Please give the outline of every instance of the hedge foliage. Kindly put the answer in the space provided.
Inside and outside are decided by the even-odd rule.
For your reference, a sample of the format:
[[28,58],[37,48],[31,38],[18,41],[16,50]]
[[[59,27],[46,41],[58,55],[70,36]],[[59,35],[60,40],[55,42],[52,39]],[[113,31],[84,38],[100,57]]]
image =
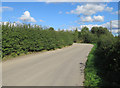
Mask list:
[[86,76],[85,74],[85,80],[86,78],[84,85],[87,86],[119,86],[120,88],[120,37],[114,37],[111,32],[109,32],[107,28],[99,27],[93,27],[90,32],[87,27],[83,28],[81,32],[80,31],[79,36],[83,37],[82,38],[82,41],[86,43],[93,43],[97,44],[97,46],[95,50],[93,47],[93,49],[90,54],[89,54],[87,63],[86,64],[85,72]]
[[99,43],[98,41],[98,46],[96,51],[96,55],[97,59],[95,61],[95,65],[99,71],[99,74],[98,75],[104,80],[102,81],[104,86],[119,86],[120,88],[120,38],[110,38],[110,36],[101,36],[100,39]]
[[120,37],[114,37],[111,32],[109,32],[107,28],[99,27],[93,27],[90,32],[89,29],[86,27],[82,28],[81,32],[78,32],[77,29],[73,32],[74,31],[55,31],[54,28],[50,27],[51,28],[44,28],[35,25],[34,27],[28,24],[29,25],[23,24],[25,25],[16,25],[18,26],[10,25],[9,23],[6,25],[2,24],[2,57],[4,57],[8,55],[16,56],[21,54],[24,53],[33,52],[37,52],[43,50],[49,50],[59,48],[61,48],[65,46],[72,45],[74,41],[75,42],[79,42],[80,41],[86,43],[95,43],[96,45],[92,50],[88,57],[88,60],[86,64],[85,73],[85,81],[84,85],[87,86],[120,86],[120,42]]
[[33,27],[29,25],[23,24],[25,25],[16,25],[18,26],[10,25],[9,23],[6,25],[2,25],[2,50],[3,54],[2,54],[3,56],[1,57],[4,57],[8,55],[10,55],[14,56],[22,54],[22,53],[35,52],[43,50],[49,50],[59,48],[61,48],[68,45],[72,45],[74,37],[73,39],[73,32],[63,31],[55,31],[54,28],[50,28],[44,29],[38,26]]

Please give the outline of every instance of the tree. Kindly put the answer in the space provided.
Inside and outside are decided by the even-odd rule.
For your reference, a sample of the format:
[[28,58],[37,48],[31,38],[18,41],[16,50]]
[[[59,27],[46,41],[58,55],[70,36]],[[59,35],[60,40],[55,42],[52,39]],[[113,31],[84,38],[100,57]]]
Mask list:
[[78,40],[78,30],[77,27],[74,33],[74,42],[76,43]]
[[98,30],[98,27],[92,27],[91,32],[91,33],[96,34],[97,34]]
[[83,40],[83,42],[88,43],[90,43],[90,40],[91,36],[90,38],[91,35],[88,27],[83,27],[81,31],[81,36]]
[[52,27],[50,27],[49,30],[53,31],[55,29]]
[[99,38],[101,36],[99,35],[106,34],[110,34],[110,33],[107,28],[101,27],[92,27],[91,32],[92,34],[96,34]]
[[89,28],[85,26],[85,27],[82,28],[81,32],[89,32]]

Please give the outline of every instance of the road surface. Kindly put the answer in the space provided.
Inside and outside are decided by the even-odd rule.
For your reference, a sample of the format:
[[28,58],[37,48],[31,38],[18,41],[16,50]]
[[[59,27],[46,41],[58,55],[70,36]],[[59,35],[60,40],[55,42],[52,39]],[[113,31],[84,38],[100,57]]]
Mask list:
[[18,57],[12,60],[8,60],[3,62],[2,66],[3,70],[2,74],[3,80],[2,78],[3,84],[2,82],[3,86],[81,86],[83,85],[84,77],[84,66],[87,59],[87,55],[88,55],[93,45],[89,44],[73,44],[72,46],[66,47],[62,49],[58,49],[53,51],[42,52]]

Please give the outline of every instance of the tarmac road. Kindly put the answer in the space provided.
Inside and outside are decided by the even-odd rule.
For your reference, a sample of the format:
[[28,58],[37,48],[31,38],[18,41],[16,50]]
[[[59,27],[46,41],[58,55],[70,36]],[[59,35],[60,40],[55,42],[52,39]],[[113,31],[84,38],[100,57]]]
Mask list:
[[89,44],[77,44],[75,43],[71,46],[67,47],[60,49],[59,49],[52,51],[42,52],[28,55],[24,56],[20,56],[12,60],[8,60],[3,62],[2,65],[2,70],[3,68],[2,75],[3,79],[1,80],[3,81],[2,85],[5,86],[81,86],[83,85],[84,77],[84,71],[85,63],[87,59],[87,55],[88,55],[93,45]]

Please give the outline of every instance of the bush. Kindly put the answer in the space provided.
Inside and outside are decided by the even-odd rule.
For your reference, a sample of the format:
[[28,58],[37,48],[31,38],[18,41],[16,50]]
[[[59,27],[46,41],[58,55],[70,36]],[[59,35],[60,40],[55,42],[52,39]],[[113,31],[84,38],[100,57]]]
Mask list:
[[43,50],[49,50],[59,48],[61,48],[68,45],[72,45],[73,43],[73,33],[66,31],[67,32],[63,31],[55,31],[54,28],[50,27],[49,29],[42,29],[42,28],[37,26],[33,27],[29,25],[23,24],[25,25],[10,26],[9,22],[7,25],[2,25],[2,45],[3,43],[2,47],[3,55],[2,53],[3,57],[4,57],[8,55],[10,55],[14,56],[19,55],[23,53],[25,53],[25,54],[29,52],[37,52]]
[[[88,32],[84,32],[84,34],[87,38],[85,39],[91,43],[96,43],[97,45],[96,49],[91,51],[88,57],[88,59],[85,70],[85,79],[86,77],[84,85],[87,86],[119,86],[120,88],[120,74],[119,76],[120,72],[120,40],[119,36],[114,37],[106,28],[100,27],[93,27],[91,30],[92,35]],[[86,42],[85,40],[84,42]],[[95,52],[92,52],[93,51]]]

